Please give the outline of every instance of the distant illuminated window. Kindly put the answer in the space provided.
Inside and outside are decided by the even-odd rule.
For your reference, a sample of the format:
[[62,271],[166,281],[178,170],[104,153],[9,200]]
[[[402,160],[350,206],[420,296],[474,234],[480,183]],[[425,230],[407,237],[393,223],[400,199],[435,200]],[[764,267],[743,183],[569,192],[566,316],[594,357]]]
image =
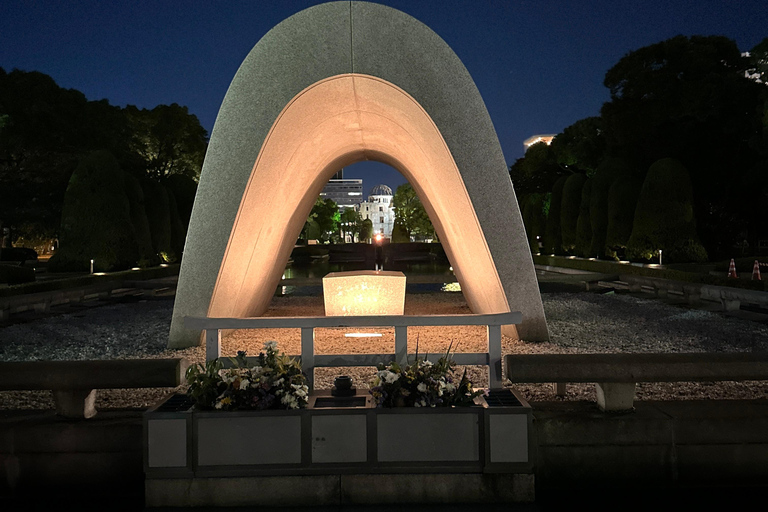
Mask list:
[[[384,218],[382,215],[380,218],[380,223],[384,223]],[[382,231],[383,233],[383,230]]]

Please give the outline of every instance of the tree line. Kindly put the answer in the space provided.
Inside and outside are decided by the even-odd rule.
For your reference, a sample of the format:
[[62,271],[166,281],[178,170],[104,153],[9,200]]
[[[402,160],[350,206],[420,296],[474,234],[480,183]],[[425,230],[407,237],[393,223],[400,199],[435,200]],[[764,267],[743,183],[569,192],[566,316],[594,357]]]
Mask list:
[[51,77],[42,73],[0,69],[0,226],[11,231],[6,241],[44,251],[52,245],[60,246],[49,264],[51,270],[88,270],[92,258],[96,270],[113,270],[178,261],[182,252],[186,230],[207,145],[207,132],[188,108],[174,103],[144,110],[130,105],[123,108],[111,105],[107,100],[90,101],[78,90],[60,88]]
[[768,72],[768,37],[746,54],[741,54],[734,41],[720,36],[678,36],[629,53],[606,73],[604,84],[610,91],[610,100],[603,105],[599,116],[579,120],[559,133],[550,144],[536,143],[509,168],[533,252],[643,261],[656,257],[662,249],[665,261],[697,261],[731,257],[735,246],[754,249],[760,240],[768,239]]

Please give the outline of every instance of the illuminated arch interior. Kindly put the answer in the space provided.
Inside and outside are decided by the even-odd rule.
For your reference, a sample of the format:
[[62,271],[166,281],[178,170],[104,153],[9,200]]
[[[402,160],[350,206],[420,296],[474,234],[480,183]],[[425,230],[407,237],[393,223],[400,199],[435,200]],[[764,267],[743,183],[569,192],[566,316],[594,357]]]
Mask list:
[[448,256],[469,306],[476,313],[506,312],[510,310],[500,279],[468,193],[455,162],[441,134],[426,111],[406,92],[386,80],[359,74],[343,74],[320,81],[307,88],[290,101],[273,125],[258,155],[241,202],[217,279],[208,313],[212,317],[237,317],[258,316],[267,309],[296,240],[317,197],[325,184],[338,169],[362,160],[378,160],[393,167],[403,174],[415,189],[431,219]]

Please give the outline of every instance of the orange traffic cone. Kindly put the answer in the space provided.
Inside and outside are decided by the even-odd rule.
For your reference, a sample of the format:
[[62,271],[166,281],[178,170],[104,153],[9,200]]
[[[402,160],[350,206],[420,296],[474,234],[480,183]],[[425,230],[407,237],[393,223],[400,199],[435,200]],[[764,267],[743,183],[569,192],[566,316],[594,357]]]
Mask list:
[[755,260],[753,268],[752,276],[752,280],[761,280],[761,276],[759,266],[758,260]]
[[736,273],[735,263],[734,259],[731,259],[728,273],[727,277],[730,278],[738,278],[737,274]]

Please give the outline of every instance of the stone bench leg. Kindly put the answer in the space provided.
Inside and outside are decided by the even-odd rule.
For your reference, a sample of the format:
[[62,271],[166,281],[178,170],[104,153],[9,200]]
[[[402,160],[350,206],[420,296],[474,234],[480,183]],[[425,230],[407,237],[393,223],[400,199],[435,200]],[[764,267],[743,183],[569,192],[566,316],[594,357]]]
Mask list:
[[95,403],[96,393],[96,389],[76,389],[74,390],[54,390],[53,393],[56,410],[58,415],[69,418],[91,418],[96,414]]
[[656,292],[657,297],[662,298],[666,298],[668,295],[668,289],[658,288],[655,290]]
[[50,298],[43,301],[34,304],[33,307],[34,310],[39,313],[45,313],[50,311],[51,302]]
[[721,299],[721,303],[723,307],[724,311],[738,311],[740,308],[740,300],[736,299]]
[[553,383],[553,389],[557,397],[562,397],[566,396],[566,383],[564,382],[555,382],[557,383]]
[[0,308],[0,321],[5,321],[9,319],[11,311],[10,308],[6,309]]
[[598,407],[603,411],[624,411],[633,409],[633,405],[635,393],[635,383],[597,383],[596,386]]

